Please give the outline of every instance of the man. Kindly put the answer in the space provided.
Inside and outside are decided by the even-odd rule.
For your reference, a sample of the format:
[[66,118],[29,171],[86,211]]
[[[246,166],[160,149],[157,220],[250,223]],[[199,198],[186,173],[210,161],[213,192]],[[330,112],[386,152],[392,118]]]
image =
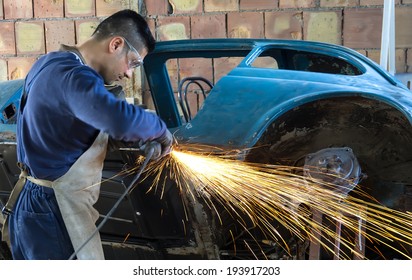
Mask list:
[[[76,47],[62,46],[60,51],[50,53],[39,58],[27,75],[18,118],[17,143],[18,158],[22,169],[21,180],[25,180],[24,187],[20,194],[9,218],[9,234],[13,259],[69,259],[73,252],[87,240],[95,230],[98,213],[93,207],[99,196],[101,174],[109,136],[114,139],[129,142],[159,142],[160,157],[168,153],[172,144],[172,137],[165,124],[157,115],[147,112],[118,98],[107,89],[107,85],[115,83],[124,78],[131,78],[134,68],[141,66],[145,55],[154,49],[155,41],[145,20],[133,10],[123,10],[112,15],[100,23],[91,37],[87,41]],[[77,254],[77,259],[104,259],[100,237],[97,233]]]

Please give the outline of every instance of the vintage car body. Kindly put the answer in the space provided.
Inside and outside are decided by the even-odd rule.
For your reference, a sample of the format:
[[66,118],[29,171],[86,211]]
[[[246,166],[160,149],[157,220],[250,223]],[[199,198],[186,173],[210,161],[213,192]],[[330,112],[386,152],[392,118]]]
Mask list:
[[[206,145],[212,151],[217,148],[236,153],[239,160],[252,162],[304,166],[307,155],[318,156],[323,153],[336,153],[351,165],[353,169],[341,171],[356,176],[368,193],[384,205],[402,211],[410,211],[412,207],[412,148],[412,94],[406,86],[366,57],[348,48],[319,42],[252,39],[201,39],[159,42],[154,52],[145,57],[144,68],[154,107],[180,143]],[[101,230],[107,259],[236,259],[271,258],[308,259],[307,247],[302,246],[290,235],[292,252],[285,253],[275,242],[268,244],[256,228],[256,253],[239,246],[237,252],[233,251],[234,243],[252,239],[230,217],[220,213],[224,221],[222,225],[217,222],[214,213],[204,206],[201,199],[195,200],[179,192],[175,182],[168,180],[162,194],[157,190],[148,192],[151,182],[146,180],[128,194],[117,210]],[[0,83],[2,117],[0,148],[0,203],[4,204],[11,189],[18,176],[18,170],[15,166],[15,113],[23,80]],[[132,180],[132,175],[117,175],[133,164],[138,153],[125,150],[108,152],[105,164],[101,196],[96,206],[103,218]],[[400,258],[395,251],[382,245],[385,258]],[[365,258],[383,258],[373,251],[366,249]],[[330,254],[323,252],[318,258],[334,258]],[[342,147],[349,147],[350,154],[342,154]],[[234,66],[222,74],[218,69]],[[229,229],[235,233],[236,239],[228,235]],[[189,205],[190,213],[186,213],[183,205]],[[194,103],[200,103],[197,111],[193,107]],[[409,253],[411,248],[403,248]]]

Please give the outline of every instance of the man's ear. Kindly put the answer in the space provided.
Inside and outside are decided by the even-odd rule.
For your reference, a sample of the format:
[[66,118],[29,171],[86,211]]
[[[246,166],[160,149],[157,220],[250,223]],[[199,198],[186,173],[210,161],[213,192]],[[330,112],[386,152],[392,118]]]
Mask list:
[[109,42],[109,52],[112,53],[122,51],[125,44],[123,39],[120,37],[113,37]]

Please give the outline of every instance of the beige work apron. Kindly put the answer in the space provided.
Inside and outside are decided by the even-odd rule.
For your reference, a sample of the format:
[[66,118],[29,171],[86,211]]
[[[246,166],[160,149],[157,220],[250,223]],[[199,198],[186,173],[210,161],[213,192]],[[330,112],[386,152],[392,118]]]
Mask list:
[[[108,134],[100,132],[91,147],[83,153],[75,163],[71,167],[66,174],[52,182],[52,186],[65,224],[75,251],[96,231],[96,222],[99,216],[98,212],[93,206],[96,202],[99,196],[103,164],[107,148]],[[77,259],[86,260],[103,260],[104,256],[103,249],[99,233],[97,232],[93,237],[77,254]]]

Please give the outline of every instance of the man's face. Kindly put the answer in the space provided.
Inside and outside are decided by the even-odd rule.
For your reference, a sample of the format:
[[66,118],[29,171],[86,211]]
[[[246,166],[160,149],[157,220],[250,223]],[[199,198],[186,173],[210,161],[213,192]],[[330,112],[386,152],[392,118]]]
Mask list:
[[110,59],[104,62],[105,66],[102,70],[101,73],[107,84],[118,83],[125,78],[130,79],[132,76],[134,69],[135,69],[143,65],[143,59],[147,53],[146,49],[142,48],[138,51],[125,37],[117,36],[111,41],[115,46],[110,54]]

